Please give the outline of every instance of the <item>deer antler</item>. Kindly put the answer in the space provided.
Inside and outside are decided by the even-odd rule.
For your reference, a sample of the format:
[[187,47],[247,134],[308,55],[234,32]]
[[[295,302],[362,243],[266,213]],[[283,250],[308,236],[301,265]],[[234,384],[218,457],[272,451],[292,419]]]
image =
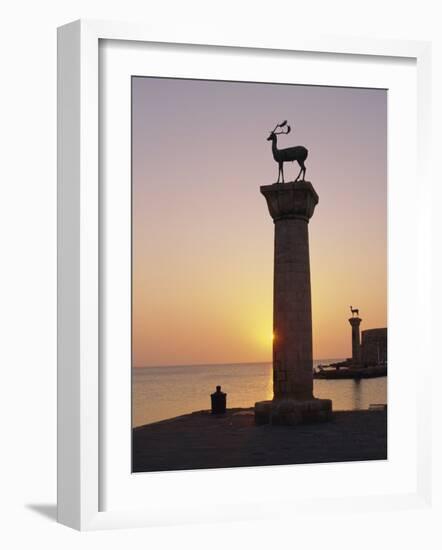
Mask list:
[[281,128],[283,127],[287,124],[287,120],[286,120],[281,123],[276,125],[273,131],[272,130],[273,134],[275,132],[277,128]]
[[[290,125],[285,126],[287,121],[286,120],[283,124],[279,125],[278,124],[273,132],[274,133],[277,135],[282,134],[286,134],[290,133],[291,129]],[[283,127],[286,126],[286,131],[275,132],[276,128],[280,127],[281,128]]]

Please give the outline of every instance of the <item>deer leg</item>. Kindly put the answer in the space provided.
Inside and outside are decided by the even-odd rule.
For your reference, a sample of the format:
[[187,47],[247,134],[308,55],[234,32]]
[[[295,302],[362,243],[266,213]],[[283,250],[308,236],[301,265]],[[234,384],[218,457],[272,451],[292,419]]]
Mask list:
[[302,181],[306,180],[305,179],[305,175],[306,169],[304,162],[305,161],[298,161],[299,164],[301,168],[300,173],[299,173],[296,181],[298,180],[302,173]]
[[[279,163],[279,170],[282,177],[282,183],[284,183],[284,176],[283,167],[283,163]],[[278,183],[279,181],[279,176],[278,178]]]

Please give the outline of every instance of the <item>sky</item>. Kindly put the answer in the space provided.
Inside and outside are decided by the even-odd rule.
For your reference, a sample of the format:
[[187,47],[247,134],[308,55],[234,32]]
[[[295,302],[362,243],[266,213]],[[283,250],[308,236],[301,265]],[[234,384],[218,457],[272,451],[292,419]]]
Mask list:
[[[278,148],[303,145],[309,150],[306,179],[312,183],[320,198],[309,227],[311,268],[314,359],[351,357],[350,305],[360,308],[361,330],[387,326],[387,90],[132,77],[133,301],[132,329],[134,366],[182,365],[271,361],[272,351],[273,223],[258,187],[276,182],[278,170],[267,137],[276,124],[287,119],[293,132],[278,138]],[[298,164],[285,163],[285,181],[293,180],[299,172]]]

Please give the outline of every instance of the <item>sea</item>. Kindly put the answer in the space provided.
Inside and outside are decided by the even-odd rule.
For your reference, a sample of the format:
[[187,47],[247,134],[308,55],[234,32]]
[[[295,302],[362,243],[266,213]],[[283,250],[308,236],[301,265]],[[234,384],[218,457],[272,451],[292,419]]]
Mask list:
[[[196,411],[210,408],[210,395],[219,384],[227,395],[227,408],[252,407],[258,401],[273,399],[272,378],[272,363],[241,363],[241,364],[141,367],[133,368],[132,384],[133,388],[132,403],[133,410],[132,418],[134,427],[152,423]],[[357,380],[314,380],[314,397],[333,399],[333,410],[354,410],[367,409],[370,404],[387,404],[387,377]],[[314,366],[331,363],[344,360],[340,358],[316,360]]]

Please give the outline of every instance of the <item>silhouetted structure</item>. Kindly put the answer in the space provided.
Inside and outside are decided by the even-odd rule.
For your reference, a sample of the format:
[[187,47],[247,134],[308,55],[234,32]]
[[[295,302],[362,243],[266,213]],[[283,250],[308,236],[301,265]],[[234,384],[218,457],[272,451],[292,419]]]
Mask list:
[[226,412],[226,393],[221,391],[221,386],[218,385],[215,392],[211,394],[211,410],[212,414],[222,414]]
[[359,327],[362,320],[361,318],[352,316],[348,320],[352,328],[352,366],[359,366],[361,362],[360,337]]
[[387,363],[387,328],[375,328],[373,329],[368,329],[361,332],[362,339],[361,346],[361,361],[364,366],[377,365],[382,365]]
[[274,221],[275,233],[274,247],[273,324],[274,337],[273,346],[273,378],[274,400],[255,403],[255,419],[258,424],[269,422],[275,424],[297,424],[303,422],[327,420],[331,417],[332,404],[330,400],[314,398],[313,393],[312,317],[311,312],[311,293],[308,225],[319,199],[317,194],[310,182],[302,181],[297,183],[277,184],[263,186],[259,189],[266,199],[270,215]]
[[[284,162],[290,162],[297,161],[301,169],[295,181],[298,181],[302,173],[302,181],[306,180],[305,179],[306,168],[304,163],[308,155],[308,150],[302,146],[298,146],[282,149],[277,149],[277,135],[290,133],[291,127],[288,125],[286,120],[283,123],[276,125],[274,129],[270,134],[267,140],[272,142],[272,151],[274,159],[278,164],[279,169],[278,172],[278,178],[277,183],[280,183],[280,178],[282,175],[282,183],[284,183],[284,177],[283,166]],[[285,128],[285,131],[283,130],[276,132],[277,128]]]
[[360,333],[360,325],[362,320],[359,316],[348,318],[349,322],[352,328],[352,357],[351,362],[353,367],[364,366],[362,367],[386,365],[387,361],[387,328],[381,328],[367,329]]
[[368,329],[360,332],[360,326],[362,319],[358,316],[354,317],[355,313],[359,314],[359,309],[354,309],[350,305],[352,316],[348,320],[351,326],[352,357],[340,362],[336,362],[328,365],[318,365],[314,374],[314,378],[329,379],[350,379],[371,378],[387,376],[387,328],[380,328]]

